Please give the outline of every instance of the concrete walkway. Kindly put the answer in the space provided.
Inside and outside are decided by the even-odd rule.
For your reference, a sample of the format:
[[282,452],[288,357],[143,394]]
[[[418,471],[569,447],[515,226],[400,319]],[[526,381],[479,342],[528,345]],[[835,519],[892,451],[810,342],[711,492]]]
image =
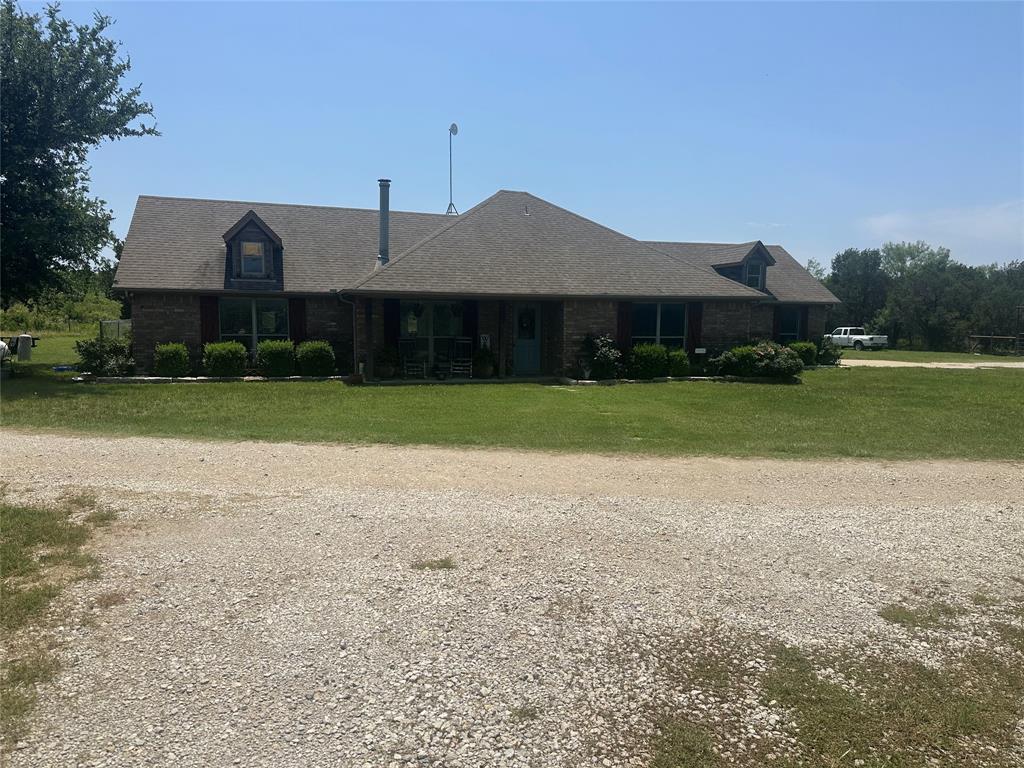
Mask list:
[[1003,368],[1024,369],[1024,360],[1013,362],[991,362],[987,361],[969,362],[928,362],[924,361],[916,362],[879,359],[843,359],[840,365],[844,367],[874,367],[958,369]]

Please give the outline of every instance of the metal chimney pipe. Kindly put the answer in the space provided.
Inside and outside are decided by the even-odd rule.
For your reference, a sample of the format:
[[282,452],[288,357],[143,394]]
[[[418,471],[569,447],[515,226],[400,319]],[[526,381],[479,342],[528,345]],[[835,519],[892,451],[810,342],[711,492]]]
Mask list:
[[389,260],[389,197],[390,179],[383,178],[378,180],[380,191],[379,214],[379,243],[378,266],[383,266],[387,264]]

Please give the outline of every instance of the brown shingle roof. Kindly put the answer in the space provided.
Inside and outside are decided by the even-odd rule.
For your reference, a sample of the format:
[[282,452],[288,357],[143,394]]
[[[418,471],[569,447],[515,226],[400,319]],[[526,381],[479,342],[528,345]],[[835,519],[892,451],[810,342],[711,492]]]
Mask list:
[[640,242],[524,192],[501,191],[399,255],[388,264],[354,286],[352,293],[490,296],[574,296],[708,298],[755,299],[764,295],[719,275],[711,269],[672,258]]
[[[208,292],[224,290],[225,256],[223,235],[251,209],[282,239],[284,250],[284,291],[299,293],[315,293],[339,290],[354,284],[372,270],[378,250],[378,210],[146,196],[139,197],[118,267],[115,287],[132,290],[183,290]],[[391,211],[391,252],[402,251],[451,219],[443,215]]]
[[[769,293],[781,302],[794,303],[818,303],[839,304],[839,300],[788,253],[781,245],[767,245],[767,249],[777,263],[766,268],[766,287]],[[757,245],[758,241],[740,244],[647,241],[648,245],[667,254],[690,263],[710,267],[738,262]]]

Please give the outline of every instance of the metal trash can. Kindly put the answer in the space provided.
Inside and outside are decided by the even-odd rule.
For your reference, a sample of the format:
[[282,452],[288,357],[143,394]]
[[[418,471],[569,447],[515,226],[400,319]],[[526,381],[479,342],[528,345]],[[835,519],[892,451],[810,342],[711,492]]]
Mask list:
[[25,333],[18,337],[17,350],[17,358],[19,362],[31,361],[31,352],[33,344],[33,337],[29,334]]

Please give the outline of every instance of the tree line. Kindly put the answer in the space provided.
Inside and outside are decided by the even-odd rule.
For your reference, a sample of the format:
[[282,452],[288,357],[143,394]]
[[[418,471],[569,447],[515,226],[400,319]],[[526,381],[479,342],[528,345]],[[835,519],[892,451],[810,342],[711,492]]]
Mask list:
[[[1019,314],[1024,306],[1024,262],[1017,260],[1000,265],[965,265],[953,259],[949,250],[920,242],[887,243],[880,248],[849,248],[835,255],[828,270],[812,259],[807,267],[842,303],[833,310],[830,321],[833,326],[863,326],[873,332],[888,335],[891,345],[932,350],[962,350],[972,348],[967,338],[972,335],[1013,336],[1024,332],[1024,319]],[[1013,342],[1004,342],[996,347],[1012,348]]]

